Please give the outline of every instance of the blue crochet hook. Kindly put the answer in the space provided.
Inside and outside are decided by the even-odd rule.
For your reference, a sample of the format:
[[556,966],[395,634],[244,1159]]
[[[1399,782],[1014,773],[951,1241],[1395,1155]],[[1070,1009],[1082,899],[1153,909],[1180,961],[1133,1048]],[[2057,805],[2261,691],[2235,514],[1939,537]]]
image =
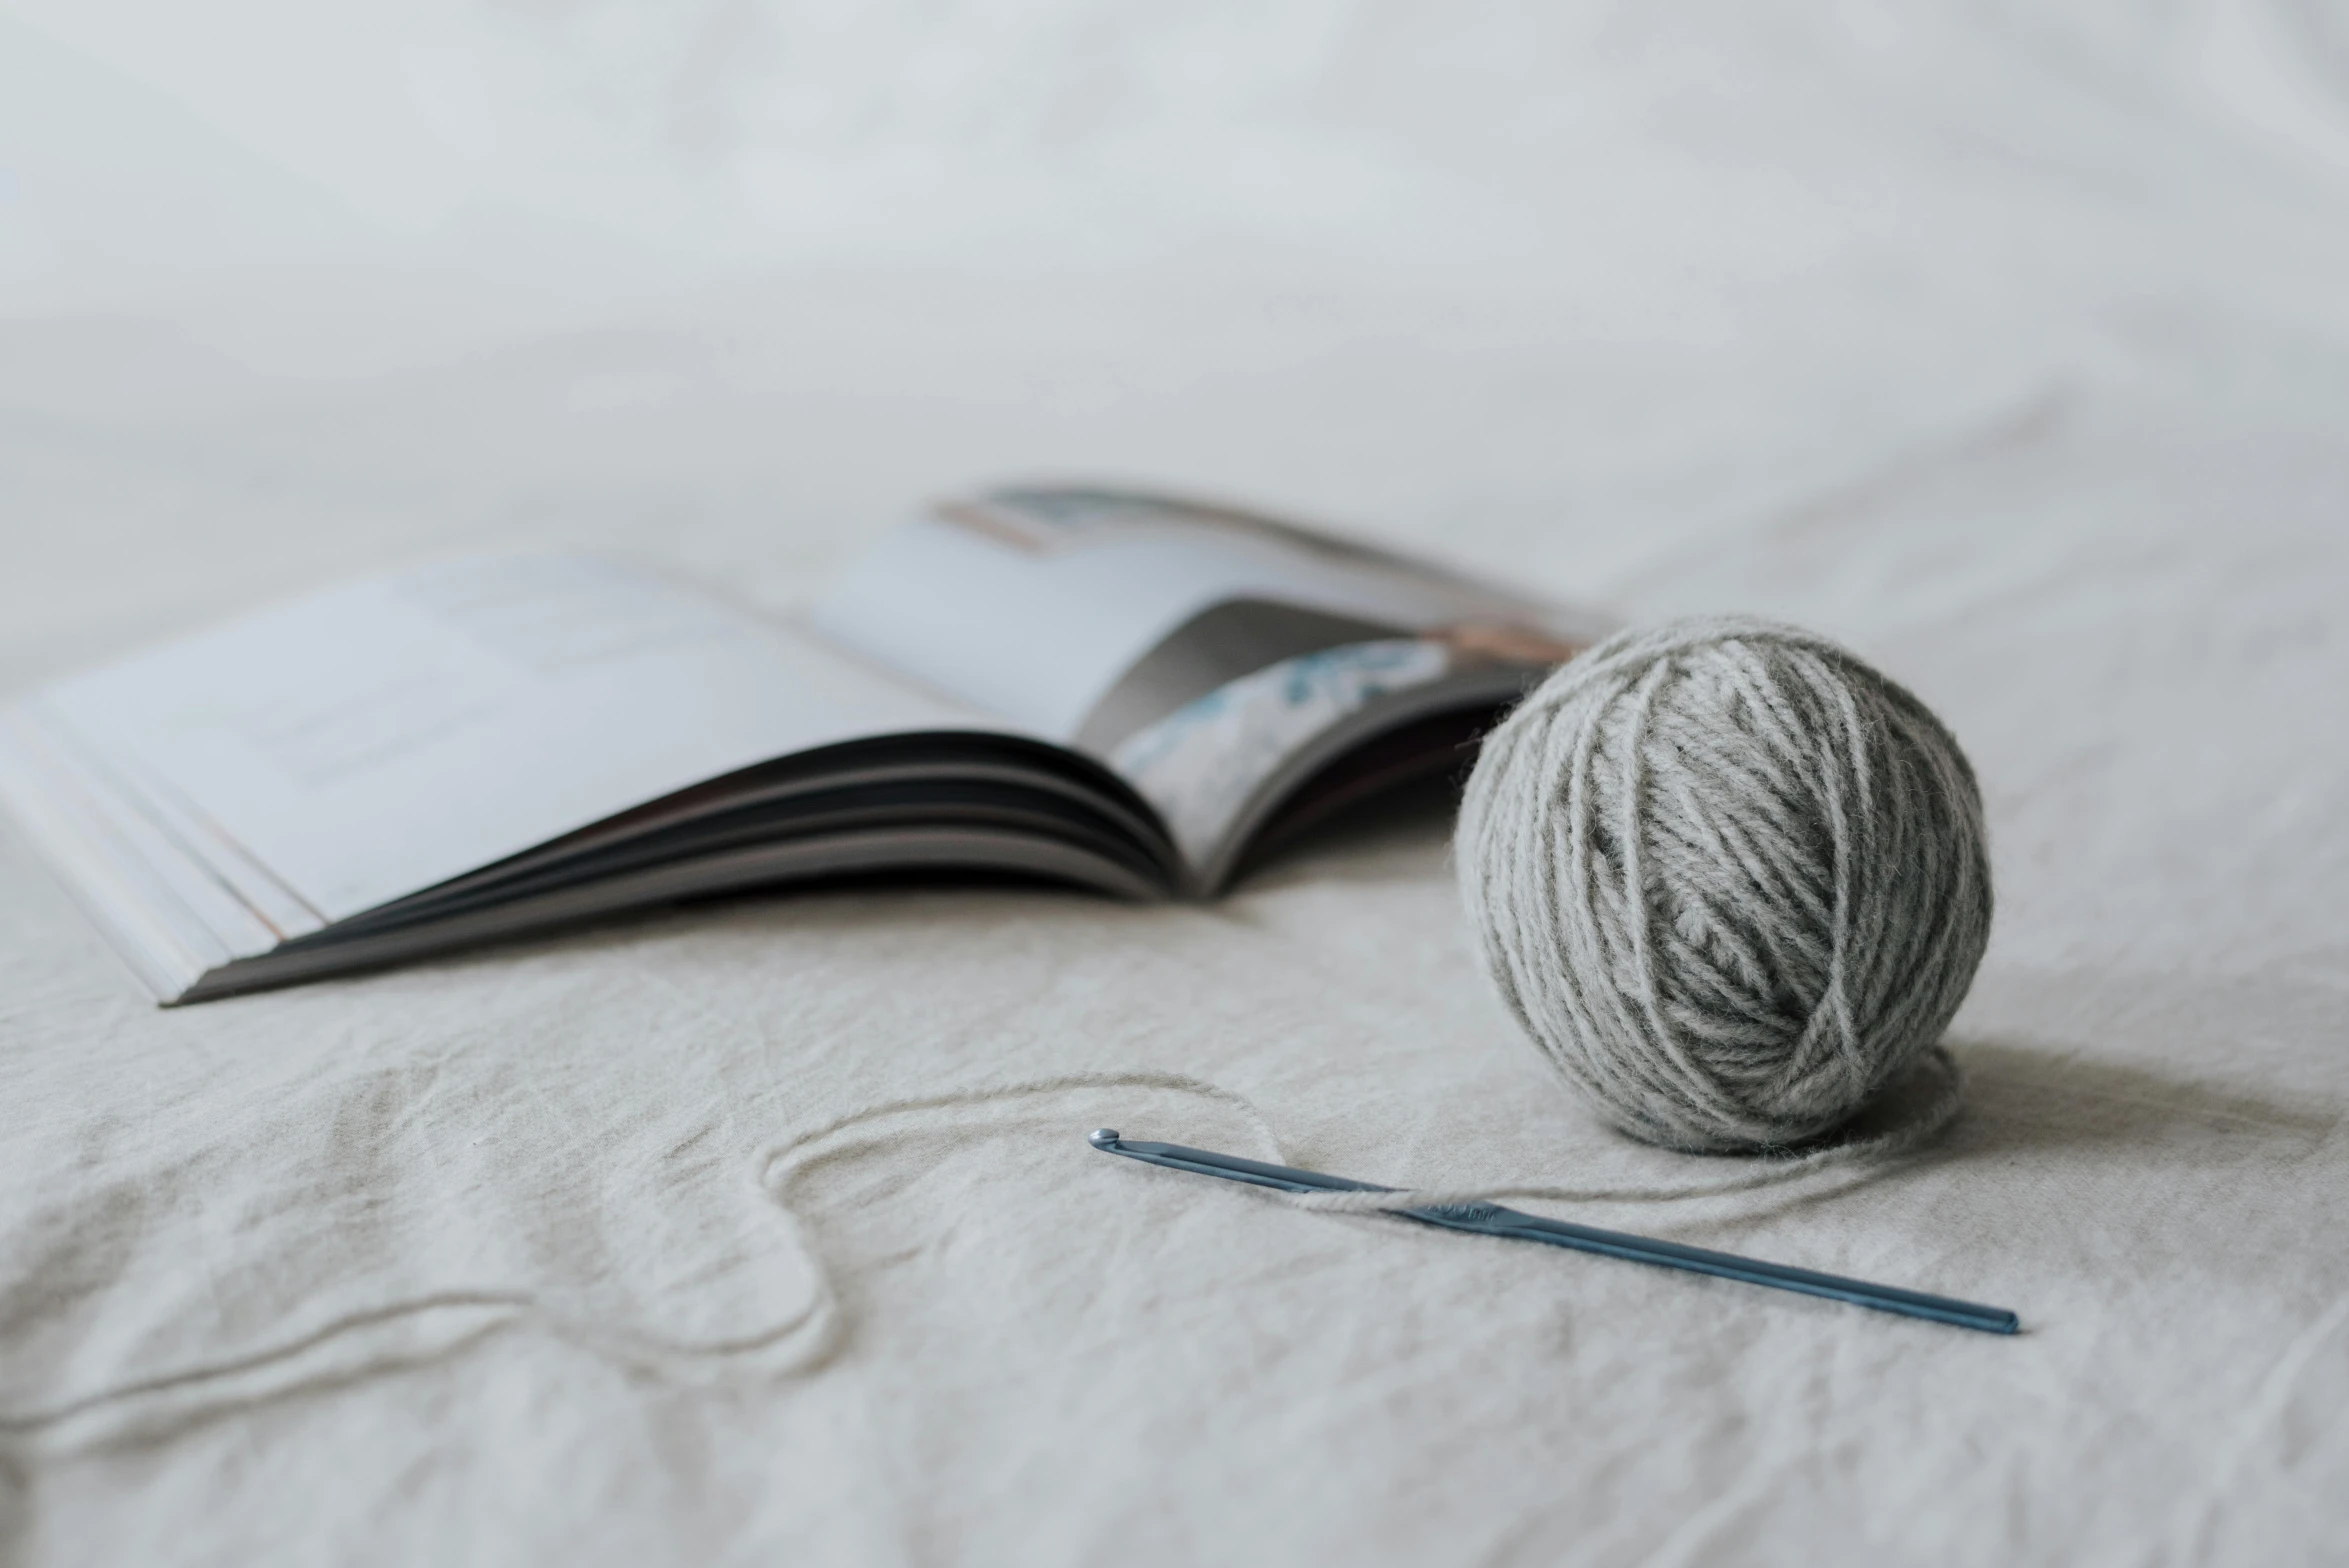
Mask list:
[[[1995,1334],[2017,1334],[2020,1325],[2013,1311],[1536,1216],[1493,1204],[1483,1202],[1386,1211],[1402,1218],[1445,1229],[1540,1243],[1832,1299],[1887,1312]],[[1088,1139],[1097,1149],[1163,1167],[1291,1192],[1355,1191],[1392,1192],[1394,1188],[1174,1144],[1125,1141],[1115,1129],[1093,1130]]]

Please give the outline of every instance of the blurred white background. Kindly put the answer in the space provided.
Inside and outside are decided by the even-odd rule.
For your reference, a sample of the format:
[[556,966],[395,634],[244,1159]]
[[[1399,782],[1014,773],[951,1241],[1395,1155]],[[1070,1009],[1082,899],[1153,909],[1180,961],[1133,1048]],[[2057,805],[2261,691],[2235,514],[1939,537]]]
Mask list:
[[[1932,696],[1993,689],[1934,661],[2012,659],[2018,696],[1952,718],[2051,822],[2120,755],[2063,707],[2109,661],[2176,662],[2114,726],[2159,726],[2192,692],[2194,638],[2264,664],[2279,713],[2329,699],[2349,464],[2349,7],[2338,0],[1919,0],[1915,3],[1279,0],[1145,10],[1060,0],[984,5],[776,0],[0,1],[0,674],[11,688],[129,641],[396,558],[486,544],[561,542],[653,552],[785,602],[925,496],[1014,475],[1125,477],[1285,506],[1636,615],[1733,604],[1808,620],[1886,656]],[[2284,791],[2265,911],[2169,911],[2177,944],[2234,939],[2329,897],[2286,830],[2330,795]],[[2289,725],[2214,773],[2164,776],[2180,820],[2238,809],[2240,773],[2292,769]],[[2123,631],[2051,654],[2031,606],[2104,595]],[[2093,852],[2069,828],[2055,902],[2094,905]],[[2003,821],[2010,861],[2031,864],[2031,814]]]
[[2087,204],[2108,229],[2250,193],[2251,165],[2276,165],[2267,195],[2349,170],[2340,76],[2349,66],[2349,12],[2323,3],[2102,3],[2048,10],[2021,4],[1474,4],[1444,8],[1307,0],[1138,13],[1075,0],[991,6],[806,4],[793,0],[422,0],[406,5],[240,0],[194,8],[141,0],[7,0],[0,21],[0,148],[7,166],[6,283],[16,309],[175,299],[327,266],[439,267],[584,304],[652,285],[777,264],[938,264],[1012,274],[1127,267],[1461,282],[1543,287],[1650,266],[1766,279],[1862,248],[1976,265],[2005,258],[2034,207]]

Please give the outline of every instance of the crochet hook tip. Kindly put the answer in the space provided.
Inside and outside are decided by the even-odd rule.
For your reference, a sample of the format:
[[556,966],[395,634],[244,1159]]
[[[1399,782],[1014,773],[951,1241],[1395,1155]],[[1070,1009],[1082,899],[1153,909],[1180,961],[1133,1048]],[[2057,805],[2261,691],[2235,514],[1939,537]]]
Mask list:
[[1120,1141],[1121,1135],[1118,1130],[1109,1128],[1098,1128],[1089,1133],[1089,1142],[1095,1147],[1105,1149],[1113,1148]]

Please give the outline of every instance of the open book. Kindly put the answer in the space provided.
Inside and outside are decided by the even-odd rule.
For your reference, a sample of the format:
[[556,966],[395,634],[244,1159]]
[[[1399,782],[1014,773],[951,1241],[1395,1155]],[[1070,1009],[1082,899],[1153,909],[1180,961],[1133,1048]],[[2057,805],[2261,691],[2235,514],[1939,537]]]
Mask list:
[[949,503],[882,542],[809,610],[784,619],[629,562],[585,555],[506,555],[435,563],[324,592],[55,683],[0,713],[0,798],[157,999],[179,1003],[375,965],[623,908],[767,884],[914,869],[1025,874],[1137,898],[1212,893],[1264,845],[1389,782],[1457,761],[1494,714],[1603,627],[1441,569],[1223,507],[1096,490],[1018,488]]

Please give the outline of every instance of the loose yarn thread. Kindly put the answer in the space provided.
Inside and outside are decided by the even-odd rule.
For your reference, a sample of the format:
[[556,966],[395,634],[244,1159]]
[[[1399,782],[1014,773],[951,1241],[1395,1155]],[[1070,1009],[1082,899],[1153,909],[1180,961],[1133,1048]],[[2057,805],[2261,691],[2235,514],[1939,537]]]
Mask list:
[[1613,1126],[1644,1141],[1694,1152],[1780,1150],[1841,1126],[1935,1046],[1970,986],[1988,938],[1993,900],[1979,792],[1970,766],[1949,730],[1911,693],[1829,639],[1761,619],[1699,618],[1617,635],[1553,673],[1486,740],[1466,792],[1455,850],[1463,900],[1498,992],[1541,1053]]
[[[824,1367],[840,1345],[841,1305],[811,1223],[792,1202],[797,1188],[835,1162],[916,1136],[936,1148],[1043,1127],[1073,1151],[1084,1119],[1048,1104],[1024,1119],[986,1124],[961,1114],[940,1125],[890,1128],[888,1124],[930,1112],[953,1113],[1093,1091],[1172,1093],[1220,1106],[1245,1125],[1257,1154],[1277,1164],[1292,1158],[1266,1115],[1246,1096],[1190,1074],[1148,1070],[1105,1070],[978,1085],[864,1106],[769,1146],[752,1163],[754,1181],[781,1210],[809,1276],[808,1294],[745,1334],[700,1341],[673,1340],[561,1308],[540,1290],[517,1286],[442,1289],[359,1308],[276,1340],[61,1394],[46,1403],[0,1408],[0,1465],[18,1454],[70,1454],[131,1442],[151,1442],[229,1413],[446,1359],[505,1329],[534,1329],[607,1356],[641,1374],[678,1379],[800,1376]],[[1954,1112],[1959,1081],[1945,1055],[1920,1104],[1879,1132],[1725,1171],[1691,1171],[1682,1179],[1295,1193],[1246,1192],[1302,1210],[1337,1216],[1362,1216],[1408,1208],[1509,1200],[1658,1203],[1714,1198],[1845,1173],[1863,1180],[1937,1131]],[[454,1314],[463,1321],[422,1339],[351,1345],[376,1331]]]

